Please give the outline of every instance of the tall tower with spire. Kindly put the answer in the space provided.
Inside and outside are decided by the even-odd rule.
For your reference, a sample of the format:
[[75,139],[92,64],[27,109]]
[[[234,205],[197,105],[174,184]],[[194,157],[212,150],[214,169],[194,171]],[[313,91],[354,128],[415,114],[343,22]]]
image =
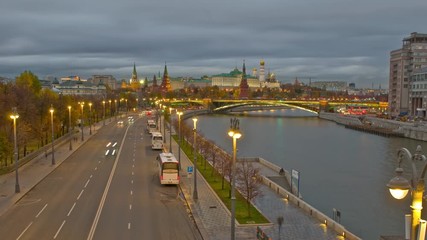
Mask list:
[[247,81],[246,72],[245,61],[243,62],[242,79],[240,83],[240,93],[239,98],[242,99],[247,99],[249,96],[249,86]]
[[136,66],[134,62],[134,65],[131,80],[130,78],[130,83],[138,82],[137,72],[136,71]]
[[165,93],[171,90],[171,86],[170,79],[168,74],[167,67],[166,63],[165,62],[164,74],[163,72],[163,77],[161,85],[161,90],[163,94],[163,92]]

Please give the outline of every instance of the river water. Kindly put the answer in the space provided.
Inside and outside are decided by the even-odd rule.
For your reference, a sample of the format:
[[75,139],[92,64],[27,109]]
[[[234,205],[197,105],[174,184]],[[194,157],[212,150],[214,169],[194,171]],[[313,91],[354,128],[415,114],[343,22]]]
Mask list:
[[[284,109],[272,111],[249,112],[235,116],[240,120],[240,129],[243,135],[237,142],[238,157],[261,157],[290,171],[294,169],[300,172],[300,192],[306,202],[332,218],[334,208],[341,212],[340,221],[347,229],[363,239],[379,239],[380,235],[404,235],[404,213],[410,213],[410,196],[399,201],[392,198],[385,184],[394,176],[394,171],[397,165],[397,149],[405,147],[413,154],[417,145],[421,145],[427,151],[427,143],[404,138],[388,138],[348,129],[333,122],[313,117],[310,113],[299,110]],[[198,117],[197,130],[223,148],[231,153],[232,143],[227,133],[232,115],[205,115]],[[404,177],[411,178],[410,161],[404,161]],[[193,121],[188,119],[187,124]]]

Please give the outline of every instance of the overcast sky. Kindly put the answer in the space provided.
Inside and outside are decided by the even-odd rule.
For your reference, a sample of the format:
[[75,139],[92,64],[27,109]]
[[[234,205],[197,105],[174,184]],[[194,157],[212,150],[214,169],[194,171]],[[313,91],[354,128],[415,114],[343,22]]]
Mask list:
[[236,65],[240,70],[245,59],[247,69],[258,68],[260,59],[264,59],[266,71],[274,72],[282,83],[293,82],[296,76],[303,82],[308,82],[309,76],[314,81],[329,81],[336,80],[356,83],[356,87],[388,87],[389,53],[401,47],[402,39],[412,32],[427,33],[427,0],[229,0],[57,0],[1,0],[0,5],[0,76],[13,78],[26,70],[30,70],[42,79],[49,75],[57,77],[76,75],[87,78],[94,74],[110,74],[119,79],[130,79],[134,61],[140,78],[151,77],[164,69],[166,61],[170,77],[189,76],[198,78],[203,75],[212,75],[231,71]]

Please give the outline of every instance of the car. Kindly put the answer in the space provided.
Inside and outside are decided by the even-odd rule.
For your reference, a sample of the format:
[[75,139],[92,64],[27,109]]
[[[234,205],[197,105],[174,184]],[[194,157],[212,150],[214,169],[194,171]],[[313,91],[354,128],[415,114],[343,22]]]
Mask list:
[[119,126],[123,126],[124,124],[125,123],[121,120],[117,122],[118,127]]

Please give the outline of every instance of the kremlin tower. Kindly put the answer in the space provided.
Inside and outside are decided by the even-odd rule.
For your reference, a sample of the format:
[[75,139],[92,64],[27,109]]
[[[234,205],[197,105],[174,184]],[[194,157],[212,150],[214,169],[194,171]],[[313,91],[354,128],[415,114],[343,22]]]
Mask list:
[[259,80],[260,82],[264,82],[265,80],[265,65],[264,67],[265,63],[264,60],[262,60],[260,61],[259,76]]
[[166,94],[164,93],[171,91],[171,85],[170,80],[167,69],[167,65],[165,64],[164,72],[162,82],[160,87],[161,89],[162,94]]
[[130,84],[135,83],[133,82],[138,82],[138,79],[136,69],[135,63],[134,62],[134,66],[131,79],[130,80]]
[[240,93],[239,98],[242,99],[248,99],[249,95],[249,86],[247,81],[246,72],[245,62],[243,62],[243,68],[242,79],[240,83]]

